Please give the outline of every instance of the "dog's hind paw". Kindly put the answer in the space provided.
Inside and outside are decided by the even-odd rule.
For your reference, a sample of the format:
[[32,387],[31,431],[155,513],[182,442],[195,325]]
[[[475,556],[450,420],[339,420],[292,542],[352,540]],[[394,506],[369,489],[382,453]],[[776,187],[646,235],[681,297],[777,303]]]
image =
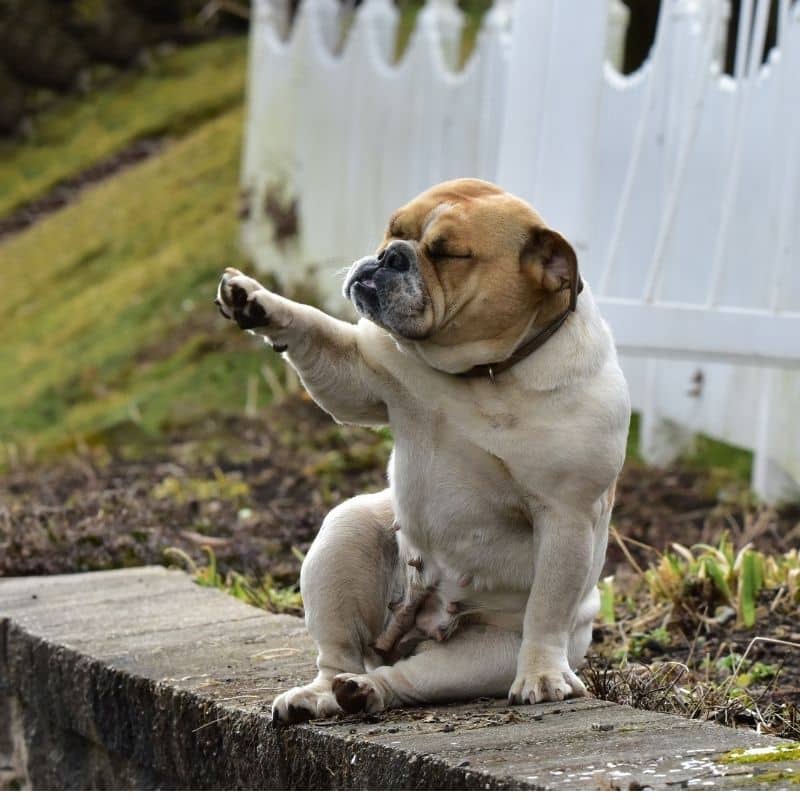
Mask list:
[[315,682],[307,685],[293,688],[280,695],[272,702],[272,715],[273,721],[291,724],[305,722],[312,719],[334,716],[342,712],[333,693],[329,682],[319,683]]
[[384,710],[386,706],[381,692],[369,675],[347,674],[340,674],[333,679],[333,690],[336,700],[343,711],[351,714],[363,712],[374,713]]

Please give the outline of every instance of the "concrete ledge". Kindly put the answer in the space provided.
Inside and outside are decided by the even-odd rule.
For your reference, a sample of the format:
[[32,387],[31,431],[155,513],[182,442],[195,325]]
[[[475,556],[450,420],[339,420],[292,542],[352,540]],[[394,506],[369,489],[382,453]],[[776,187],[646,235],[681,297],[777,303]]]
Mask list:
[[509,709],[502,701],[482,700],[472,704],[397,710],[375,718],[349,718],[290,727],[274,726],[267,712],[272,698],[284,689],[313,677],[314,648],[298,618],[263,613],[214,590],[197,587],[186,575],[155,567],[78,575],[0,580],[0,785],[45,788],[279,788],[284,787],[461,788],[747,788],[792,786],[800,763],[776,759],[775,763],[725,764],[719,760],[732,749],[785,745],[784,740],[591,700]]

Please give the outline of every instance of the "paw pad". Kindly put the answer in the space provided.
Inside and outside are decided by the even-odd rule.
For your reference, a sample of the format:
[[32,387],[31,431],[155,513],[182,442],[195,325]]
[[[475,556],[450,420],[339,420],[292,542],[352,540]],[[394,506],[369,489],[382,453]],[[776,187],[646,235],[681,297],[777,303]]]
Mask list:
[[267,326],[270,321],[269,317],[261,304],[255,297],[254,292],[250,292],[236,281],[240,280],[250,280],[237,275],[231,276],[226,272],[222,280],[219,293],[221,298],[216,301],[218,307],[223,316],[230,318],[229,311],[240,328],[247,330]]
[[247,303],[248,295],[245,289],[237,285],[233,285],[230,290],[231,304],[235,309],[243,309]]
[[262,307],[257,301],[253,300],[245,304],[243,308],[234,308],[234,318],[240,328],[247,330],[260,327],[265,327],[269,322],[269,318]]

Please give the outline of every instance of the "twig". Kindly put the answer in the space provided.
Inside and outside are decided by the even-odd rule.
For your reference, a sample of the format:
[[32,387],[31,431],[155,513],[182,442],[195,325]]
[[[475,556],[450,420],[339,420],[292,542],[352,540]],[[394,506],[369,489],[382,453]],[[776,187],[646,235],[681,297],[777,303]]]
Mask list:
[[250,11],[245,5],[234,0],[210,0],[201,10],[198,15],[201,22],[205,23],[222,10],[246,20],[250,20]]
[[264,364],[261,369],[261,374],[265,382],[268,386],[273,395],[273,399],[277,402],[281,402],[286,398],[287,392],[274,370],[269,365]]
[[749,517],[746,521],[745,529],[742,534],[742,541],[744,544],[752,542],[757,538],[769,531],[770,525],[774,520],[775,516],[773,509],[762,509],[752,521]]
[[303,651],[289,647],[279,647],[277,648],[271,648],[256,652],[250,656],[252,659],[263,657],[263,660],[269,660],[283,656],[295,654],[299,654]]
[[627,536],[620,535],[617,531],[617,535],[624,541],[628,543],[651,552],[659,552],[657,548],[645,543]]
[[752,639],[745,650],[744,654],[738,662],[730,679],[734,679],[737,677],[740,667],[744,664],[751,649],[756,642],[764,642],[778,645],[782,645],[797,649],[800,649],[800,643],[796,643],[774,638],[757,636]]
[[774,612],[783,596],[785,594],[786,586],[781,586],[777,592],[775,597],[770,604],[770,611]]
[[640,577],[644,578],[644,572],[632,556],[617,530],[612,525],[609,529],[612,535],[628,561]]
[[690,647],[686,660],[687,664],[692,663],[699,635],[702,628],[702,623],[699,623],[696,628]]
[[220,722],[232,716],[231,714],[228,714],[210,721],[192,730],[192,733],[195,733],[203,729],[212,725]]

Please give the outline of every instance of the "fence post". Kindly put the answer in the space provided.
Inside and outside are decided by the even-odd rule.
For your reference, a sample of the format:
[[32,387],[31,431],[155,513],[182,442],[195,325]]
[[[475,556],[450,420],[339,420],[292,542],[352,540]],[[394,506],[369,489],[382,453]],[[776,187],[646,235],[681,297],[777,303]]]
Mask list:
[[686,426],[674,420],[664,417],[659,402],[659,378],[664,374],[663,362],[653,359],[647,359],[645,366],[643,401],[640,413],[640,424],[639,449],[641,457],[646,463],[661,466],[667,466],[690,447],[694,433]]
[[[757,419],[757,437],[753,460],[752,487],[757,496],[768,503],[775,504],[792,501],[796,502],[800,496],[800,458],[795,452],[791,452],[791,444],[798,440],[798,425],[790,407],[796,406],[796,397],[791,397],[787,391],[788,380],[780,380],[787,377],[788,373],[772,369],[763,369],[764,375]],[[793,457],[794,464],[787,463]],[[788,437],[789,449],[785,446]],[[794,467],[794,475],[790,470]]]

